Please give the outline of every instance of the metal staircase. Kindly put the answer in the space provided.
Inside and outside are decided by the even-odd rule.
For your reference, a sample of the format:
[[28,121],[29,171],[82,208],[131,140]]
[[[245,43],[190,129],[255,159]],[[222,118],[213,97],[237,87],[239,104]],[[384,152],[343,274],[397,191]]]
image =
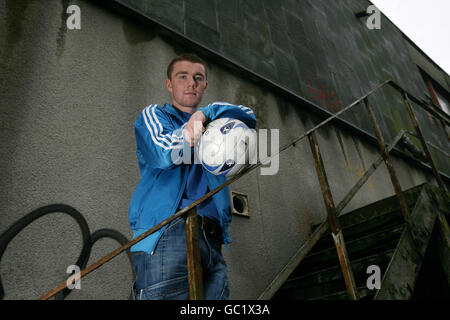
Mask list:
[[[346,246],[353,271],[360,299],[372,299],[376,292],[367,289],[366,280],[368,276],[366,272],[368,266],[377,265],[383,273],[392,257],[405,226],[404,220],[396,196],[388,198],[356,210],[341,217],[340,224],[346,240]],[[338,258],[331,234],[327,231],[327,235],[321,238],[272,299],[347,299],[348,297]],[[404,192],[408,207],[411,211],[422,186]]]
[[[419,220],[424,217],[428,217],[427,232],[422,232],[420,241],[415,243],[419,249],[418,259],[414,260],[415,268],[413,274],[409,275],[407,280],[412,284],[407,291],[402,289],[408,288],[408,284],[398,283],[400,277],[394,281],[387,275],[404,272],[402,268],[411,264],[408,257],[401,256],[400,251],[411,244],[407,239],[408,229],[395,196],[374,203],[348,213],[340,218],[340,224],[346,240],[346,246],[356,283],[359,299],[384,299],[390,296],[375,289],[369,289],[366,283],[371,272],[367,273],[367,268],[373,264],[380,268],[382,280],[381,287],[386,288],[392,293],[396,290],[396,299],[411,299],[414,295],[414,286],[428,247],[432,245],[430,241],[432,231],[436,224],[437,228],[441,227],[439,212],[447,213],[446,220],[450,212],[450,202],[447,194],[435,203],[431,198],[435,198],[438,191],[428,185],[424,184],[403,192],[409,210],[413,218]],[[305,300],[345,300],[349,298],[344,281],[335,247],[329,231],[327,236],[322,237],[272,298],[274,300]],[[440,272],[439,267],[448,268],[448,259],[443,261],[434,272]],[[448,292],[450,284],[444,282],[444,291]],[[439,251],[445,248],[434,248]]]

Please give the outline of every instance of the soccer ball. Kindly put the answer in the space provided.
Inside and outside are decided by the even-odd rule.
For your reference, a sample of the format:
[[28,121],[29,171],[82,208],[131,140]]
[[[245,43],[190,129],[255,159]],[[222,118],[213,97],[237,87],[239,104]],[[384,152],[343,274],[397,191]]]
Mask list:
[[208,124],[204,133],[198,141],[197,150],[197,157],[204,168],[213,174],[229,177],[234,176],[250,164],[256,163],[256,135],[255,130],[251,129],[241,121],[233,118],[221,118],[215,120]]

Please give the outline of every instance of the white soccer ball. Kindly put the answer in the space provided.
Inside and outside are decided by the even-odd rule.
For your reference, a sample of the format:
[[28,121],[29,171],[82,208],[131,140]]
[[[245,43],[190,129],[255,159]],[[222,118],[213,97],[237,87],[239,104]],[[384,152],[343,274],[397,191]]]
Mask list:
[[198,142],[197,149],[197,156],[198,160],[203,166],[207,170],[215,175],[220,175],[228,177],[234,176],[250,164],[256,164],[256,134],[255,130],[249,128],[246,124],[239,120],[230,118],[221,118],[215,120],[208,124],[205,131]]

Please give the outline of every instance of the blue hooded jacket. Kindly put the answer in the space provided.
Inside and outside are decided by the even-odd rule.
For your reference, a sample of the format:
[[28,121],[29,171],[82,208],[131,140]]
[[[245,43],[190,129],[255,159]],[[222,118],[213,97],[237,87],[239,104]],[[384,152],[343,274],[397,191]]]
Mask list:
[[[179,111],[169,104],[161,106],[155,104],[147,107],[142,111],[134,124],[136,140],[136,151],[141,178],[131,198],[129,209],[129,224],[134,233],[134,238],[173,215],[177,210],[186,185],[190,165],[182,163],[184,143],[183,129],[187,122],[184,122]],[[197,109],[202,111],[206,118],[205,126],[213,120],[226,117],[233,118],[243,121],[247,126],[254,129],[256,125],[256,119],[252,110],[248,107],[221,102],[215,102]],[[218,212],[223,233],[223,240],[226,245],[231,242],[228,232],[228,226],[231,221],[231,207],[228,186],[212,196]],[[166,226],[132,246],[131,251],[145,251],[151,254],[157,245],[157,243],[167,226]],[[213,175],[203,168],[210,191],[215,189],[226,181],[226,177]]]

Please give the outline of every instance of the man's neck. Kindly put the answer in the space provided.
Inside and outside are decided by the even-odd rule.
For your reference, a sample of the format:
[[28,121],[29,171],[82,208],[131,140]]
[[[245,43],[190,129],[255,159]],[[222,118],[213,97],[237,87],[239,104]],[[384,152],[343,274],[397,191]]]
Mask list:
[[172,106],[178,110],[183,112],[188,113],[192,115],[197,109],[197,107],[188,107],[178,106],[172,103]]

